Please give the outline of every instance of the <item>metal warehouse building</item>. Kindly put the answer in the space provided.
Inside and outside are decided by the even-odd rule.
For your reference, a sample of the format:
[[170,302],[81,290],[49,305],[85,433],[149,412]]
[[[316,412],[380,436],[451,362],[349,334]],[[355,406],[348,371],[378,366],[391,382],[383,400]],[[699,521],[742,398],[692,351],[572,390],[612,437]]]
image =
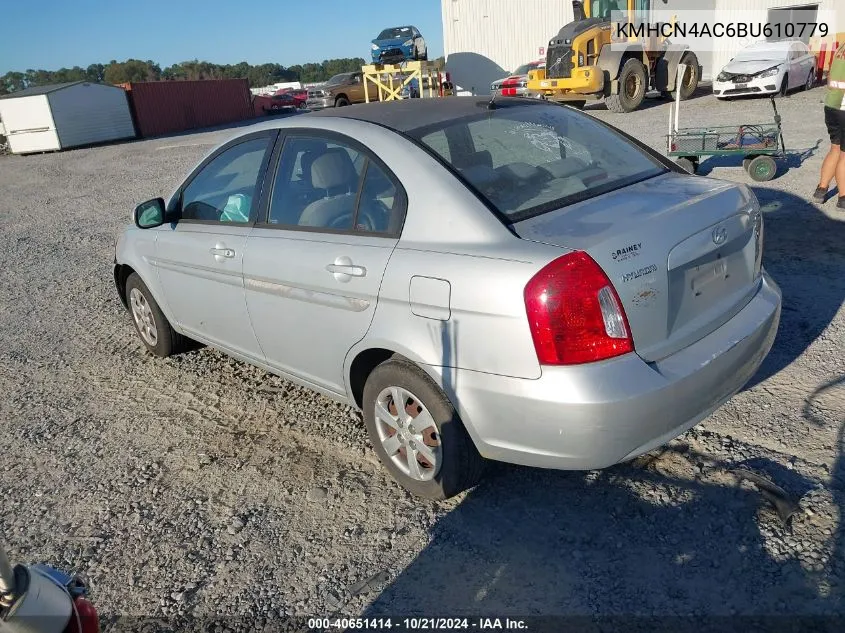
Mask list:
[[[489,93],[490,84],[525,63],[544,57],[547,43],[563,25],[573,20],[573,9],[570,0],[441,0],[445,52],[448,71],[459,88],[481,94]],[[786,0],[655,0],[651,5],[660,10],[712,12],[712,22],[735,23],[748,16],[747,11],[759,11],[761,16],[771,22],[783,23],[789,20],[790,10],[836,12],[836,24],[828,24],[831,35],[845,31],[845,2],[841,0],[820,0],[816,2],[790,2]],[[695,51],[703,68],[703,79],[708,80],[737,53],[744,43],[740,39],[724,37],[715,51]]]
[[4,123],[9,146],[13,153],[29,153],[58,150],[84,145],[135,137],[135,130],[125,91],[121,88],[109,85],[79,81],[30,88],[0,97],[0,118]]

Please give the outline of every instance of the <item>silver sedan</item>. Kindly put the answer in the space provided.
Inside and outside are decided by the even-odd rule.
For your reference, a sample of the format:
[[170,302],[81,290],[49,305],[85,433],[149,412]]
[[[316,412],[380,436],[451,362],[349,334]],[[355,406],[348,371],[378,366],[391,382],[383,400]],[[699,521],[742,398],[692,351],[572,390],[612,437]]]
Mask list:
[[376,454],[396,481],[417,496],[448,498],[478,483],[487,459],[555,469],[597,469],[625,461],[665,444],[711,414],[747,383],[772,347],[780,319],[781,291],[762,267],[763,219],[757,199],[747,186],[688,174],[639,142],[576,109],[536,100],[453,97],[359,105],[266,122],[244,130],[209,153],[168,197],[142,202],[116,245],[114,280],[144,346],[159,357],[179,353],[190,338],[360,409]]

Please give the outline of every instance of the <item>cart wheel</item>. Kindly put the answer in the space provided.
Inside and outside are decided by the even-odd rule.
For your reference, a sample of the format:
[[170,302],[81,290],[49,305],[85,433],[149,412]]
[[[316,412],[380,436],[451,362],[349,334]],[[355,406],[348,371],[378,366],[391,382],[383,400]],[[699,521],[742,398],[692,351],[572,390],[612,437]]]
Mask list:
[[751,162],[759,155],[749,155],[744,158],[743,157],[742,166],[743,168],[747,173],[749,170]]
[[696,162],[692,159],[687,157],[681,157],[676,160],[676,164],[682,168],[689,173],[695,174],[697,170],[697,166]]
[[757,156],[750,160],[746,169],[752,179],[758,182],[763,182],[771,180],[775,176],[777,169],[777,165],[775,161],[771,156],[763,155]]

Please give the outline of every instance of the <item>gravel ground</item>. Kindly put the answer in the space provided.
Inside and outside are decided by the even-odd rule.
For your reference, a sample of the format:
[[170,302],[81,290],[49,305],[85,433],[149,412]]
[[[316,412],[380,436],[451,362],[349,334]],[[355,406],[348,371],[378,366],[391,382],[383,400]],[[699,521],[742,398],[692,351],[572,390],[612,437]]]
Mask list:
[[[822,88],[779,101],[790,156],[785,174],[755,189],[766,210],[765,264],[784,291],[784,315],[774,350],[750,385],[719,411],[660,452],[602,472],[568,473],[495,465],[483,485],[450,502],[432,503],[411,498],[389,479],[373,457],[358,413],[206,348],[163,361],[145,353],[112,287],[111,268],[114,243],[137,201],[168,193],[194,161],[228,133],[221,130],[44,155],[0,157],[0,424],[0,528],[13,560],[46,563],[84,573],[102,616],[159,616],[162,626],[176,616],[249,616],[277,621],[282,615],[616,615],[721,617],[743,615],[845,615],[845,464],[842,428],[845,420],[845,218],[830,200],[824,207],[808,203],[827,144],[822,118]],[[764,121],[772,116],[767,99],[722,103],[706,95],[683,104],[681,124]],[[655,101],[636,113],[615,116],[598,104],[587,109],[663,151],[669,104]],[[741,466],[768,476],[798,502],[799,509],[786,526],[755,487],[730,473]],[[703,162],[702,173],[751,183],[736,161]]]

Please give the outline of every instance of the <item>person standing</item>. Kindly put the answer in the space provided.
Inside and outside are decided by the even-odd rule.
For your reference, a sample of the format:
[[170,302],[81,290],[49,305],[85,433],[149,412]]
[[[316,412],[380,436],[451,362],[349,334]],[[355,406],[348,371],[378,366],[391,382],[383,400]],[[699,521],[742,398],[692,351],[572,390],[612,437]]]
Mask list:
[[831,139],[831,147],[822,164],[821,177],[813,198],[816,202],[821,203],[825,201],[831,181],[836,180],[838,192],[838,198],[837,209],[845,211],[845,43],[835,53],[829,72],[827,91],[824,110],[826,126]]

